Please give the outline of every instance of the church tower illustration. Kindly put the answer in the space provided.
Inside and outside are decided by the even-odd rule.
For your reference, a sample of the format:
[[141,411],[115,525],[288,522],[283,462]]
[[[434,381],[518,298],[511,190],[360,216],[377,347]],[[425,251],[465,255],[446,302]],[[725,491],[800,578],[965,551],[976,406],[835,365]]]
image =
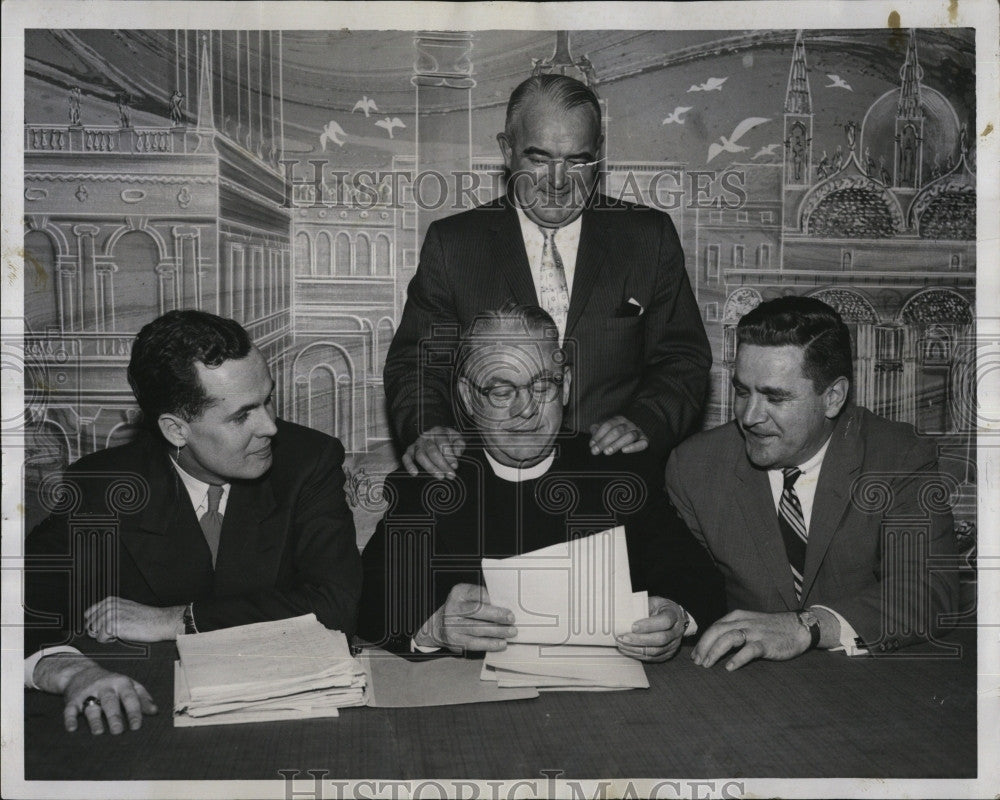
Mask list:
[[797,32],[789,74],[784,107],[784,186],[789,187],[805,187],[811,183],[813,122],[811,94],[809,86],[804,45],[801,30]]
[[923,76],[923,71],[918,62],[915,30],[911,28],[904,63],[900,70],[901,86],[897,108],[895,126],[895,147],[894,184],[896,188],[915,190],[921,187],[924,133],[924,115],[921,103],[921,93],[920,82]]

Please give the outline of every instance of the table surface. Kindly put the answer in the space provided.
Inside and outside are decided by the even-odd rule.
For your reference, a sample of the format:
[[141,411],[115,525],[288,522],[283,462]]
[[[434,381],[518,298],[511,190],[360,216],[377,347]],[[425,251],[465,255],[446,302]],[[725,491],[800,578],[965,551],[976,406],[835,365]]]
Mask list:
[[962,656],[938,657],[912,649],[889,657],[852,659],[838,653],[810,652],[790,662],[755,662],[733,673],[694,666],[688,645],[670,662],[646,666],[650,689],[602,693],[544,693],[537,699],[445,707],[400,709],[347,708],[339,718],[175,729],[171,720],[173,643],[153,645],[147,658],[116,662],[115,668],[141,681],[161,706],[160,715],[145,718],[140,731],[93,738],[83,722],[75,734],[62,730],[61,697],[27,691],[25,698],[25,777],[29,780],[239,779],[280,780],[279,770],[298,770],[304,780],[306,770],[326,770],[326,779],[541,778],[546,770],[561,770],[565,779],[663,777],[802,778],[806,777],[963,778],[977,775],[975,635],[964,630],[948,640],[961,646]]

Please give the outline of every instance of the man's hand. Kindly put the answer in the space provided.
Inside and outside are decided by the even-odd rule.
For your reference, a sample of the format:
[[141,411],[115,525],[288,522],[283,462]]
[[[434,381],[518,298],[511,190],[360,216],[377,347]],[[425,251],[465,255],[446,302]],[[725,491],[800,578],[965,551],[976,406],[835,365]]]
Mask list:
[[517,629],[511,626],[515,618],[510,610],[491,605],[487,590],[480,586],[461,582],[452,588],[446,601],[427,621],[414,639],[416,645],[446,647],[456,652],[469,651],[500,651],[506,648],[507,639],[517,635]]
[[617,636],[618,650],[628,656],[647,662],[658,662],[665,661],[674,656],[679,648],[686,626],[687,615],[681,607],[672,601],[658,597],[649,597],[649,617],[635,622],[632,627],[632,632]]
[[451,427],[435,426],[424,432],[407,449],[402,457],[402,464],[411,476],[416,476],[421,469],[431,474],[438,479],[446,478],[453,479],[458,466],[458,458],[465,451],[466,443],[458,431]]
[[593,455],[601,454],[610,455],[620,451],[627,454],[639,452],[646,449],[649,444],[648,438],[639,427],[623,416],[616,415],[596,425],[592,425],[590,430],[591,434],[590,449]]
[[186,606],[157,607],[145,605],[123,598],[109,596],[88,608],[83,614],[88,635],[99,642],[104,643],[118,639],[135,642],[173,641],[184,632],[183,613]]
[[765,613],[736,610],[721,618],[706,631],[692,653],[695,664],[710,668],[725,654],[735,648],[740,648],[726,664],[726,669],[732,671],[757,658],[772,660],[788,660],[794,658],[809,649],[811,638],[808,629],[800,623],[795,612]]
[[[72,732],[77,729],[79,713],[84,714],[92,734],[99,735],[105,731],[104,718],[113,736],[125,731],[123,708],[131,730],[139,730],[144,714],[156,714],[158,709],[150,694],[142,685],[126,676],[105,670],[85,656],[65,653],[58,653],[40,659],[34,670],[33,681],[41,690],[63,695],[65,702],[63,717],[66,730]],[[84,707],[87,698],[96,698],[97,703],[91,702]]]

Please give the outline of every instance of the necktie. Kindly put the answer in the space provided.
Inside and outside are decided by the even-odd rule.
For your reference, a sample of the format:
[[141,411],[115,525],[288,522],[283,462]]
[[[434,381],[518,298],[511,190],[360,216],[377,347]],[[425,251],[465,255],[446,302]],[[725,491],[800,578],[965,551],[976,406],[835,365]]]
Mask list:
[[569,295],[564,266],[554,239],[556,229],[539,226],[544,238],[540,267],[540,305],[554,320],[559,331],[561,341],[565,333],[569,302]]
[[215,566],[220,539],[223,518],[219,511],[220,502],[224,488],[220,485],[210,485],[208,492],[208,509],[201,517],[199,521],[205,537],[211,552],[213,567]]
[[808,535],[800,502],[793,486],[802,472],[796,468],[783,468],[784,485],[779,504],[779,526],[781,530],[792,574],[797,599],[801,602],[806,549]]

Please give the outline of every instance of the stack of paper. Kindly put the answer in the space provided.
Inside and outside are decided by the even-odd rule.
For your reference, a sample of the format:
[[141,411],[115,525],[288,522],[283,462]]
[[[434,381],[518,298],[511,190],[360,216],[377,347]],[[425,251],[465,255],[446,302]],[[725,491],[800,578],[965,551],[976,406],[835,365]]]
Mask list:
[[632,592],[624,527],[620,527],[506,559],[483,559],[483,571],[491,604],[513,610],[518,635],[509,640],[505,651],[488,653],[480,678],[497,681],[499,688],[535,687],[541,690],[609,690],[631,688],[649,688],[642,663],[618,653],[614,636],[629,632],[634,621],[648,617],[647,592]]
[[312,613],[304,616],[178,637],[177,643],[180,659],[175,665],[174,726],[187,726],[337,716],[339,707],[363,705],[364,701],[365,671],[352,656],[344,633],[324,628]]

